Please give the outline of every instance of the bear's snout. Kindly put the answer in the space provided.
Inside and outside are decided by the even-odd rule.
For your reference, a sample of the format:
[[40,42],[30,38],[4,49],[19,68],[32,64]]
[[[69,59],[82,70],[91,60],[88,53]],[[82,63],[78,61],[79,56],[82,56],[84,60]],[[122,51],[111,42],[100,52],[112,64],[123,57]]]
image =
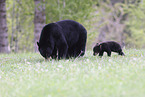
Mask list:
[[99,53],[94,52],[93,55],[95,56]]

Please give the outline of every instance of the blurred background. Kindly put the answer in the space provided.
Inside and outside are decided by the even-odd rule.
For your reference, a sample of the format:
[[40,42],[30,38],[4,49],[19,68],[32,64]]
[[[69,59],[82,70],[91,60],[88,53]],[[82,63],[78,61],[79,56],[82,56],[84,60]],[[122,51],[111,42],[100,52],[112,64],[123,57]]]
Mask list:
[[54,22],[61,20],[68,19],[74,20],[82,24],[86,28],[88,32],[87,45],[87,50],[91,49],[98,42],[113,40],[119,42],[123,47],[128,48],[135,48],[140,49],[145,48],[145,0],[0,0],[0,53],[16,52],[14,53],[21,52],[37,52],[37,48],[36,43],[39,39],[41,31],[44,25],[49,23]]

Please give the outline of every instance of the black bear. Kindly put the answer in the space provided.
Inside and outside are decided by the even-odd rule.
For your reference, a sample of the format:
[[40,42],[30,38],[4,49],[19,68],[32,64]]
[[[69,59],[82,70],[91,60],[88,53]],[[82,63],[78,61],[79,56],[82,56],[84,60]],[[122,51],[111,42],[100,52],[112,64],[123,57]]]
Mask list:
[[106,52],[107,52],[107,55],[110,56],[111,56],[111,52],[117,52],[118,54],[123,56],[124,54],[122,51],[122,49],[119,43],[112,41],[106,41],[108,42],[97,43],[93,49],[93,54],[94,56],[98,54],[99,52],[99,56],[103,56],[103,53]]
[[62,20],[57,22],[48,24],[44,26],[41,33],[39,42],[37,42],[38,48],[41,55],[46,59],[50,57],[55,58],[53,59],[59,58],[57,59],[68,58],[72,57],[83,56],[85,54],[85,50],[87,38],[87,32],[85,28],[79,23],[75,21],[71,20]]

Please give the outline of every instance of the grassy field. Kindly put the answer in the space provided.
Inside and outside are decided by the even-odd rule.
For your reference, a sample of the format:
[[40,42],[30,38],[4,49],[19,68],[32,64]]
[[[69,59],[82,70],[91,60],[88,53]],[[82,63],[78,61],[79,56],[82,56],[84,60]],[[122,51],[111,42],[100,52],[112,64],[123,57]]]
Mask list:
[[56,60],[46,61],[37,53],[28,53],[18,54],[0,55],[0,97],[145,97],[145,50],[139,50],[131,49],[129,50],[124,50],[126,56],[119,56],[115,53],[112,53],[112,57],[107,57],[106,53],[102,58],[92,56],[92,51],[87,51],[84,57],[74,60],[74,59],[55,61]]

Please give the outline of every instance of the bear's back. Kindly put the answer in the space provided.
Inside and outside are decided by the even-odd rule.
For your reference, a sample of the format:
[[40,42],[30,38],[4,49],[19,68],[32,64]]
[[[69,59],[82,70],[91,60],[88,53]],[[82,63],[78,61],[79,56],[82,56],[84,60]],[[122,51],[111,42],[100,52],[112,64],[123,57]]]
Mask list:
[[[61,20],[61,21],[56,22],[56,24],[58,24],[58,26],[60,26],[60,28],[63,30],[64,33],[70,33],[70,32],[68,32],[68,31],[71,31],[71,32],[77,32],[81,30],[86,30],[81,24],[77,22],[72,20]],[[86,33],[88,33],[85,31]],[[67,32],[66,32],[67,31]]]
[[[56,23],[62,31],[63,34],[68,42],[73,42],[72,41],[73,39],[74,43],[76,41],[77,42],[80,36],[83,37],[87,37],[87,32],[85,28],[79,23],[75,21],[71,20],[63,20],[56,22]],[[68,43],[70,44],[72,43]]]
[[106,42],[111,50],[115,52],[121,49],[121,48],[120,44],[114,41],[110,41]]

